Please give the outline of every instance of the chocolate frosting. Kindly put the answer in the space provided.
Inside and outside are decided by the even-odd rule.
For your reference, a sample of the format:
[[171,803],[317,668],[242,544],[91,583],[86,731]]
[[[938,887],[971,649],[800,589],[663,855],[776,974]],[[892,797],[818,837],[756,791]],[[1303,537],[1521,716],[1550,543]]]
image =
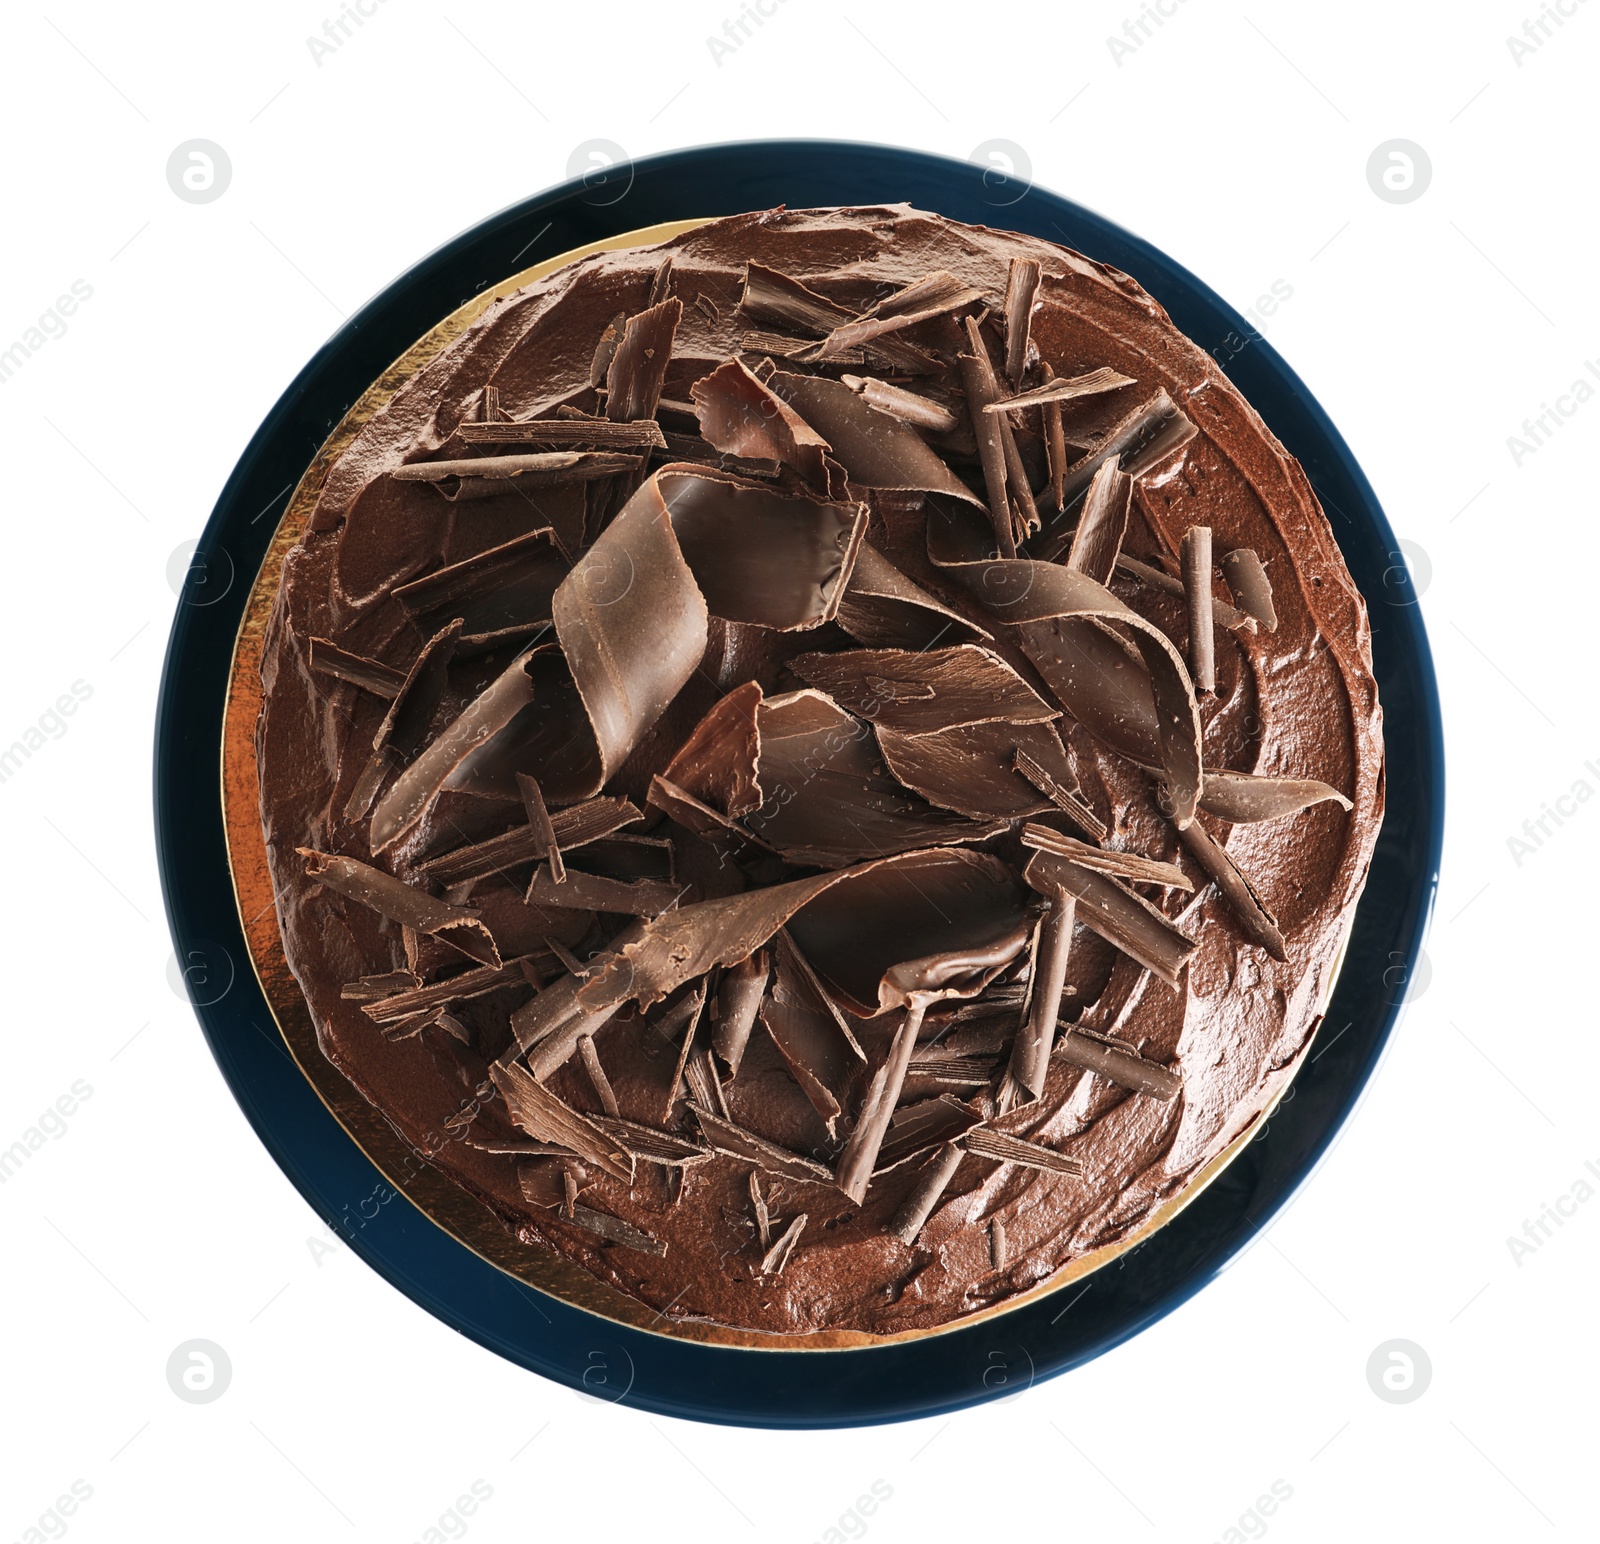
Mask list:
[[[397,389],[330,468],[306,536],[287,556],[262,662],[261,811],[284,945],[328,1057],[410,1144],[536,1249],[555,1251],[663,1314],[774,1334],[925,1331],[1012,1299],[1091,1251],[1128,1239],[1260,1117],[1307,1054],[1383,815],[1382,741],[1366,614],[1305,476],[1217,367],[1130,278],[1061,247],[897,206],[747,214],[710,222],[657,246],[591,255],[499,301]],[[1175,576],[1187,530],[1214,532],[1216,605],[1191,609]],[[1213,691],[1195,691],[1190,617],[1211,610]],[[1031,1008],[1040,933],[1051,937],[1044,1006]]]

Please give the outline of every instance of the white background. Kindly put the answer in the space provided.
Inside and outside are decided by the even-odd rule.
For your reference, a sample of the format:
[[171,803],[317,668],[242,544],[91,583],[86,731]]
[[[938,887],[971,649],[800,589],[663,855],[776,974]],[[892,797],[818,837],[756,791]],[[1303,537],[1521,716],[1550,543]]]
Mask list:
[[[93,693],[0,787],[7,977],[0,1147],[19,1139],[80,1079],[93,1090],[0,1189],[4,1271],[0,1540],[24,1539],[76,1479],[90,1498],[46,1528],[85,1539],[422,1539],[441,1519],[477,1538],[825,1539],[830,1526],[883,1541],[955,1535],[1186,1539],[1591,1536],[1599,1205],[1580,1181],[1595,1159],[1592,887],[1600,809],[1585,801],[1518,863],[1507,841],[1578,781],[1600,789],[1591,627],[1596,593],[1593,403],[1518,465],[1506,442],[1600,357],[1594,177],[1600,4],[1586,4],[1517,62],[1525,3],[1319,6],[1186,0],[1118,63],[1109,47],[1137,0],[951,8],[790,0],[720,64],[708,46],[734,2],[544,8],[388,0],[319,65],[306,43],[331,13],[315,6],[48,5],[4,22],[2,348],[81,279],[93,295],[0,386],[7,520],[0,746],[25,735],[77,681]],[[505,205],[564,179],[575,147],[605,137],[635,155],[726,138],[825,134],[967,154],[994,137],[1024,148],[1036,179],[1150,238],[1244,311],[1277,282],[1293,292],[1262,328],[1322,401],[1366,468],[1408,550],[1437,657],[1450,748],[1450,827],[1430,965],[1369,1096],[1306,1193],[1219,1282],[1124,1348],[1000,1407],[885,1429],[794,1435],[699,1427],[580,1399],[473,1346],[390,1288],[330,1237],[253,1137],[173,988],[150,831],[148,774],[157,680],[185,555],[254,427],[339,321],[430,249]],[[193,1337],[225,1347],[233,1377],[220,1400],[191,1405],[167,1387],[168,1354]],[[167,186],[168,154],[193,137],[225,147],[233,180],[214,203],[184,203]],[[1434,171],[1422,198],[1393,205],[1368,187],[1368,154],[1396,136],[1424,146]],[[1395,1337],[1424,1347],[1433,1373],[1421,1399],[1393,1405],[1368,1387],[1368,1355]],[[1506,1240],[1558,1198],[1572,1215],[1519,1261]],[[893,1493],[869,1518],[848,1514],[874,1480]],[[475,1479],[493,1493],[471,1516],[448,1514]],[[1250,1515],[1275,1480],[1290,1498]]]

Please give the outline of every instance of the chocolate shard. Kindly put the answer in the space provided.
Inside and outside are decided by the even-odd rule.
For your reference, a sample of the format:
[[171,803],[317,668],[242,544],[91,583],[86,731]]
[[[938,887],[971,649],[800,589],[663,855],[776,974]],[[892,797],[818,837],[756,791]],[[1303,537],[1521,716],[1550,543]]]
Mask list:
[[741,824],[692,796],[659,774],[652,776],[646,802],[706,842],[722,858],[728,861],[752,852],[772,852],[771,848]]
[[397,696],[406,678],[406,673],[367,657],[344,650],[327,639],[312,637],[307,645],[311,669],[349,682],[380,697],[390,700]]
[[500,1092],[515,1124],[535,1139],[569,1149],[607,1173],[632,1185],[635,1175],[635,1160],[611,1137],[588,1118],[575,1111],[519,1065],[496,1063],[490,1067],[489,1077]]
[[712,1047],[727,1069],[729,1079],[736,1078],[765,993],[770,971],[770,959],[766,949],[759,949],[723,974],[712,1008]]
[[730,359],[692,385],[689,392],[696,407],[703,439],[720,452],[740,457],[769,460],[793,467],[805,480],[834,499],[844,498],[843,479],[836,470],[830,475],[830,447],[826,439],[737,359]]
[[826,441],[832,455],[856,488],[936,492],[981,506],[980,502],[913,427],[876,410],[840,380],[775,371],[766,382],[770,390]]
[[955,1143],[946,1143],[922,1169],[915,1185],[893,1217],[887,1231],[908,1246],[913,1244],[957,1170],[964,1155],[963,1149]]
[[594,1124],[609,1135],[638,1161],[651,1162],[664,1167],[685,1167],[706,1161],[711,1155],[710,1149],[676,1133],[664,1131],[632,1121],[609,1115],[604,1117],[592,1117]]
[[[1063,486],[1059,521],[1072,511],[1084,497],[1102,461],[1115,457],[1128,476],[1139,478],[1181,450],[1199,431],[1163,389],[1120,421],[1094,451],[1084,456],[1069,470]],[[1058,538],[1049,557],[1066,545],[1066,538]]]
[[1005,327],[1005,374],[1014,392],[1019,390],[1026,371],[1030,346],[1031,319],[1041,275],[1041,266],[1035,258],[1013,257],[1009,265],[1007,284],[1002,310]]
[[855,1066],[866,1058],[835,1003],[784,930],[779,930],[774,939],[775,971],[770,991],[760,1006],[760,1019],[796,1081],[832,1135],[842,1108],[839,1096]]
[[553,594],[571,567],[560,550],[553,530],[545,527],[395,588],[394,595],[419,627],[430,629],[457,617],[462,620],[462,643],[487,642],[514,631],[529,632],[550,623]]
[[1069,378],[1052,377],[1041,386],[1005,397],[986,407],[985,411],[995,413],[1072,400],[1083,397],[1104,394],[1135,383],[1133,379],[1107,367],[1101,367],[1080,376]]
[[1085,844],[1045,826],[1029,822],[1024,824],[1020,836],[1022,846],[1067,858],[1081,867],[1137,883],[1149,883],[1191,892],[1195,886],[1179,866],[1131,853]]
[[900,1106],[894,1113],[879,1152],[875,1176],[932,1147],[952,1141],[980,1120],[972,1109],[947,1093],[938,1097]]
[[1003,1112],[1019,1102],[1018,1091],[1034,1101],[1042,1096],[1064,988],[1076,908],[1075,897],[1058,891],[1041,921],[1034,948],[1028,1017],[1014,1042],[1006,1083],[1000,1103]]
[[558,885],[564,881],[566,872],[558,838],[537,779],[519,770],[515,777],[521,793],[529,831],[538,847],[544,853],[551,882]]
[[986,351],[974,327],[970,327],[969,350],[958,355],[957,360],[973,433],[975,437],[987,496],[987,507],[998,553],[1002,559],[1015,559],[1017,552],[1016,533],[1010,510],[1007,482],[1007,465],[1002,436],[1007,425],[1003,417],[985,410],[1000,399]]
[[650,418],[628,423],[594,420],[541,419],[524,421],[465,422],[457,426],[456,435],[468,444],[527,445],[550,449],[619,450],[662,448],[665,444],[659,425]]
[[794,1153],[691,1102],[689,1107],[710,1146],[719,1152],[751,1162],[764,1171],[797,1181],[832,1185],[834,1173],[821,1163]]
[[[740,335],[740,353],[807,361],[815,357],[819,346],[814,339],[798,339],[759,330],[749,330]],[[861,350],[845,349],[832,356],[829,362],[838,365],[864,365],[865,355]]]
[[1065,563],[1066,567],[1083,573],[1102,586],[1109,585],[1127,528],[1134,480],[1120,469],[1116,457],[1103,461],[1090,485]]
[[581,1205],[572,1205],[568,1211],[570,1221],[609,1242],[658,1257],[666,1255],[668,1246],[665,1242],[654,1238],[616,1216]]
[[[545,854],[544,834],[524,825],[420,863],[418,871],[434,882],[448,885],[501,872]],[[565,852],[585,846],[642,819],[642,812],[627,798],[603,796],[551,813],[551,830],[560,849]]]
[[764,697],[759,682],[747,681],[715,703],[681,745],[661,777],[696,800],[734,819],[759,807],[764,800],[757,778],[760,744],[756,718]]
[[615,1118],[619,1116],[619,1109],[614,1091],[600,1061],[592,1035],[585,1034],[578,1037],[577,1050],[580,1061],[606,1115]]
[[[983,538],[962,506],[932,500],[928,536],[930,557],[978,596],[991,614],[1017,627],[1020,644],[1060,702],[1083,726],[1114,750],[1147,767],[1160,765],[1172,792],[1174,820],[1182,827],[1192,819],[1201,780],[1201,728],[1197,698],[1181,655],[1164,632],[1089,577],[1054,563],[1028,560],[996,561],[985,556]],[[1117,636],[1107,634],[1107,624],[1130,631],[1145,668],[1142,676]]]
[[1287,960],[1286,945],[1278,925],[1248,879],[1225,850],[1197,821],[1178,833],[1184,844],[1214,882],[1234,912],[1246,937],[1267,950],[1272,957],[1280,961]]
[[365,815],[389,771],[408,763],[423,741],[443,695],[447,680],[447,671],[460,639],[462,620],[454,619],[434,633],[419,651],[373,738],[371,754],[345,802],[345,819],[353,822]]
[[479,962],[498,969],[504,964],[489,930],[476,914],[450,905],[393,876],[353,858],[302,848],[296,850],[306,860],[305,873],[310,879],[394,921],[439,939]]
[[940,845],[984,840],[1003,829],[1003,823],[970,821],[918,799],[881,768],[868,725],[848,713],[823,692],[809,689],[766,699],[757,714],[762,752],[758,771],[762,787],[773,791],[761,808],[745,817],[743,827],[791,862],[841,868],[873,857]]
[[[1049,478],[1051,507],[1058,515],[1062,509],[1068,458],[1061,401],[1051,400],[1042,404],[1041,413],[1044,429]],[[1047,362],[1043,369],[1046,387],[1055,382],[1056,378]]]
[[572,450],[411,463],[396,467],[390,474],[394,481],[430,483],[449,500],[466,500],[497,495],[510,487],[539,488],[595,480],[638,469],[644,463],[641,455],[609,451],[577,451]]
[[663,299],[629,318],[606,372],[606,417],[612,421],[633,421],[654,418],[671,357],[677,327],[682,317],[682,302],[674,297]]
[[1015,771],[1033,785],[1056,807],[1065,813],[1097,842],[1106,841],[1110,830],[1094,810],[1060,777],[1059,770],[1053,770],[1027,749],[1019,747],[1012,758]]
[[781,1275],[808,1221],[808,1215],[803,1213],[794,1218],[783,1233],[771,1246],[760,1263],[760,1275]]
[[1240,824],[1282,818],[1321,802],[1338,802],[1347,812],[1353,808],[1352,801],[1338,790],[1323,782],[1308,779],[1282,778],[1207,769],[1198,807],[1225,822]]
[[1051,810],[1054,803],[1018,772],[1019,756],[1038,763],[1048,762],[1060,777],[1071,778],[1059,736],[1052,724],[993,722],[960,726],[931,733],[912,735],[878,724],[875,732],[885,763],[899,781],[931,803],[974,820],[1010,820]]
[[[1143,561],[1120,553],[1115,564],[1118,571],[1164,593],[1180,598],[1186,598],[1187,592],[1181,579]],[[1257,631],[1256,619],[1246,612],[1218,599],[1213,595],[1212,608],[1214,623],[1231,631],[1253,633]]]
[[859,642],[870,647],[930,648],[942,642],[947,644],[991,640],[988,632],[923,589],[892,564],[869,542],[863,541],[848,586],[839,604],[836,621]]
[[664,301],[670,293],[674,267],[672,255],[668,253],[657,266],[652,278],[648,299],[648,306],[655,307]]
[[871,407],[914,427],[937,434],[949,434],[958,430],[961,422],[957,414],[944,405],[918,393],[911,392],[880,379],[846,374],[841,377],[843,384],[860,395]]
[[1189,627],[1189,648],[1192,673],[1198,690],[1214,694],[1216,689],[1211,529],[1206,526],[1190,525],[1181,541],[1181,558]]
[[1013,522],[1013,530],[1022,535],[1038,528],[1041,523],[1009,414],[980,412],[1001,399],[1002,391],[987,344],[976,319],[968,315],[963,321],[970,353],[960,357],[972,360],[972,379],[978,390],[977,398],[969,397],[969,410],[973,416],[993,425],[997,433],[1004,467],[1007,499]]
[[415,989],[421,985],[421,978],[407,968],[395,971],[365,976],[343,984],[340,992],[341,1000],[371,1003]]
[[975,1155],[1048,1172],[1077,1175],[1084,1171],[1081,1161],[1049,1147],[981,1125],[973,1127],[959,1140],[966,1151]]
[[757,1232],[757,1237],[763,1251],[769,1249],[772,1241],[770,1213],[760,1185],[759,1170],[752,1169],[748,1181],[748,1185]]
[[[592,355],[588,383],[591,388],[603,389],[612,360],[621,341],[628,318],[626,312],[619,311],[610,320],[602,331]],[[558,416],[568,417],[558,409]]]
[[[674,1070],[669,1085],[662,1116],[664,1122],[672,1120],[675,1106],[682,1092],[686,1069],[702,1047],[703,1037],[701,1032],[707,995],[707,983],[703,979],[677,1008],[684,1013],[685,1028]],[[664,1033],[665,1016],[657,1025],[658,1032]]]
[[541,863],[535,871],[525,896],[526,903],[531,906],[573,909],[643,917],[655,917],[677,903],[683,894],[682,886],[647,880],[632,882],[620,881],[570,868],[561,882],[555,882],[548,864]]
[[1275,632],[1278,626],[1270,582],[1259,555],[1252,549],[1242,548],[1229,551],[1222,560],[1223,575],[1240,608],[1255,620],[1268,633]]
[[995,652],[975,645],[961,644],[949,648],[919,651],[899,649],[855,650],[800,655],[790,660],[790,667],[803,681],[828,693],[841,706],[878,725],[912,735],[998,720],[1019,724],[1044,722],[1060,717],[1060,710],[1049,705]]
[[1048,852],[1036,851],[1024,871],[1024,880],[1048,897],[1063,891],[1077,900],[1076,919],[1173,986],[1179,986],[1179,972],[1197,946],[1143,898],[1122,887],[1115,880]]
[[816,355],[818,361],[835,361],[841,351],[848,351],[873,342],[885,335],[982,301],[984,292],[967,284],[948,271],[940,270],[925,276],[882,300],[858,318],[835,327],[824,340]]
[[1128,1047],[1112,1043],[1080,1027],[1067,1024],[1054,1052],[1063,1062],[1087,1071],[1125,1088],[1168,1102],[1182,1090],[1182,1079],[1168,1067],[1145,1059]]
[[[433,1011],[455,1002],[468,1001],[506,987],[527,984],[527,958],[523,957],[506,962],[498,967],[487,965],[426,985],[414,985],[408,989],[363,1002],[362,1011],[376,1023],[383,1025]],[[409,972],[395,972],[395,976],[418,980]]]

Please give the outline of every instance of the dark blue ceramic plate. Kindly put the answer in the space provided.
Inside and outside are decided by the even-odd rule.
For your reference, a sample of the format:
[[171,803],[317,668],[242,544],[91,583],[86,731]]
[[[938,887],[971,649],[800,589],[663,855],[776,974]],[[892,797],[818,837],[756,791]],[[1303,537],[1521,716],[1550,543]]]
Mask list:
[[[1442,728],[1430,650],[1396,538],[1350,450],[1302,382],[1236,311],[1161,252],[1075,204],[978,165],[906,150],[823,140],[737,143],[666,154],[540,194],[485,221],[419,263],[347,322],[291,384],[245,450],[208,523],[170,639],[157,718],[154,773],[157,844],[170,922],[205,1036],[245,1114],[292,1183],[371,1266],[430,1313],[496,1353],[577,1390],[675,1416],[779,1428],[832,1427],[928,1416],[1010,1393],[1098,1356],[1173,1310],[1226,1267],[1303,1185],[1351,1113],[1382,1057],[1422,943],[1436,887],[1444,803]],[[290,491],[333,426],[388,365],[429,328],[480,290],[546,257],[653,223],[775,206],[808,207],[905,201],[950,217],[1051,238],[1130,273],[1164,305],[1179,328],[1226,363],[1227,372],[1308,473],[1372,615],[1374,663],[1386,717],[1388,812],[1319,1049],[1263,1131],[1196,1201],[1142,1245],[1080,1283],[987,1322],[922,1341],[854,1351],[784,1352],[709,1347],[627,1329],[532,1290],[485,1262],[408,1205],[362,1205],[386,1183],[287,1055],[252,972],[234,901],[218,792],[218,757],[231,652],[250,586]],[[216,970],[234,976],[220,996]]]

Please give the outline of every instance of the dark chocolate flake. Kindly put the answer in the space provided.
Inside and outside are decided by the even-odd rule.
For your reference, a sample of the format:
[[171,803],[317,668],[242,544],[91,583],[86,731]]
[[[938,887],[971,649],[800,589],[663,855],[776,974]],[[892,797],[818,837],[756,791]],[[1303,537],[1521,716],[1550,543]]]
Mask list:
[[1044,1171],[1072,1175],[1083,1173],[1082,1161],[1043,1145],[984,1126],[976,1126],[961,1136],[960,1141],[965,1150],[975,1155]]
[[568,1214],[572,1222],[607,1241],[638,1251],[659,1257],[666,1255],[668,1247],[665,1242],[654,1238],[616,1216],[581,1205],[569,1207]]
[[308,646],[309,660],[312,669],[352,683],[380,697],[390,700],[397,696],[406,678],[406,673],[367,657],[347,651],[327,639],[312,637]]
[[1048,852],[1067,858],[1080,866],[1136,883],[1149,883],[1187,891],[1193,891],[1193,883],[1180,867],[1136,854],[1085,844],[1048,827],[1029,822],[1024,824],[1019,838],[1025,847]]
[[1271,585],[1259,555],[1252,548],[1230,550],[1222,560],[1223,575],[1241,609],[1257,621],[1267,633],[1276,632],[1278,623],[1274,605]]

